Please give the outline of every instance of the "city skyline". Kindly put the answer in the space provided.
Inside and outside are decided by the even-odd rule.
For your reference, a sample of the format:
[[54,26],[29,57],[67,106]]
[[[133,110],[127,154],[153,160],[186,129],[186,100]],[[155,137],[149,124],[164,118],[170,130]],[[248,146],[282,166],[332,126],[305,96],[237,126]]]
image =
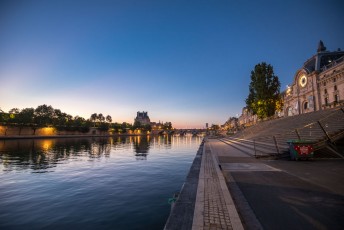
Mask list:
[[43,104],[50,105],[74,116],[78,115],[88,119],[92,113],[110,114],[114,122],[126,122],[133,123],[137,111],[147,111],[152,121],[169,121],[177,128],[202,128],[207,123],[222,124],[231,116],[237,116],[245,105],[250,79],[250,73],[256,64],[264,61],[272,65],[275,73],[280,79],[282,92],[293,81],[294,75],[304,62],[315,54],[319,40],[323,41],[328,50],[333,51],[344,47],[343,14],[344,4],[340,1],[298,1],[278,2],[270,1],[248,2],[220,1],[211,3],[175,1],[171,2],[151,1],[117,1],[24,1],[1,1],[0,7],[0,108],[5,111],[14,108],[36,107]]

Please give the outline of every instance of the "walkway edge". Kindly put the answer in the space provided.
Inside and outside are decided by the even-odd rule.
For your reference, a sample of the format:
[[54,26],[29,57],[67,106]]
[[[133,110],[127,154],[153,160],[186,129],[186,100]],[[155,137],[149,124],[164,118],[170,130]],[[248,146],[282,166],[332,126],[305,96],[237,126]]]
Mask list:
[[[223,193],[227,209],[229,213],[230,220],[233,228],[233,230],[243,230],[244,228],[242,223],[235,205],[227,187],[225,178],[220,170],[218,161],[212,148],[210,144],[211,143],[205,143],[209,145],[212,154],[213,162],[214,163],[218,178],[219,178],[220,185],[222,192]],[[203,160],[202,158],[202,162],[203,164]]]
[[194,213],[195,209],[196,201],[197,190],[199,181],[199,175],[201,168],[202,158],[204,146],[204,141],[202,141],[188,173],[185,181],[181,189],[180,194],[172,209],[170,214],[167,220],[165,225],[164,230],[188,230],[192,229]]
[[196,198],[194,214],[193,219],[192,230],[203,230],[204,224],[204,176],[204,171],[205,165],[204,167],[205,157],[205,146],[203,146],[201,163],[199,175],[197,191]]

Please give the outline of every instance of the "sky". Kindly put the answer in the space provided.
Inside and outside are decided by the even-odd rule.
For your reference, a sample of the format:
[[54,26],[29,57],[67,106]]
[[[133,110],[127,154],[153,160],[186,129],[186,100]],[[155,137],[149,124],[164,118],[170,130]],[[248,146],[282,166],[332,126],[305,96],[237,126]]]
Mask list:
[[281,91],[285,89],[287,84],[292,84],[295,72],[301,68],[304,62],[316,53],[319,40],[323,41],[328,50],[344,49],[344,1],[333,1],[301,0],[293,1],[234,1],[230,0],[198,1],[158,0],[134,1],[76,0],[70,1],[58,0],[38,1],[0,0],[0,107],[4,112],[14,108],[35,108],[39,105],[46,104],[74,116],[78,115],[88,119],[93,112],[111,116],[113,121],[133,123],[137,111],[148,111],[151,121],[169,121],[177,128],[203,128],[206,124],[223,124],[229,117],[240,115],[247,96],[251,73],[255,65],[264,61],[272,65],[281,83]]

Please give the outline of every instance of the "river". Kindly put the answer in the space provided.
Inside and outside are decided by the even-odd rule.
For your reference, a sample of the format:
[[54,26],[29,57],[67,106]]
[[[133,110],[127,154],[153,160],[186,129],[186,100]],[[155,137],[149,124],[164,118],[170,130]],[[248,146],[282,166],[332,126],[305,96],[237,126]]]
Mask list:
[[0,140],[0,229],[127,229],[162,229],[168,217],[170,210],[168,200],[174,192],[179,191],[185,179],[202,139],[201,137],[145,136],[136,136],[132,137],[41,139],[11,140]]

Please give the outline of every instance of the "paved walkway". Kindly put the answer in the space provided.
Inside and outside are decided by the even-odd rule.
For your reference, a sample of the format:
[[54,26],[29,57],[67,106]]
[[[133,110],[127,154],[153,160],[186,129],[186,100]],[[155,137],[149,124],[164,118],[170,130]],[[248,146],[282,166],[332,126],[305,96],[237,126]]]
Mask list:
[[344,160],[323,160],[319,161],[313,160],[308,161],[266,160],[258,160],[248,154],[242,152],[218,140],[213,139],[209,139],[208,144],[212,150],[212,154],[216,156],[221,167],[231,194],[244,225],[245,229],[344,229],[344,223],[343,219],[344,213]]
[[216,139],[207,139],[203,147],[201,147],[196,156],[180,195],[165,226],[165,230],[176,229],[180,230],[241,229],[268,230],[280,229],[284,230],[295,229],[344,229],[344,223],[343,219],[344,213],[344,160],[317,161],[313,160],[307,161],[259,160],[254,157]]
[[243,229],[243,227],[231,196],[227,188],[226,183],[218,164],[216,157],[212,152],[209,142],[206,142],[203,149],[202,160],[199,177],[196,200],[192,229],[197,230],[209,230],[214,229],[218,230],[227,229]]

